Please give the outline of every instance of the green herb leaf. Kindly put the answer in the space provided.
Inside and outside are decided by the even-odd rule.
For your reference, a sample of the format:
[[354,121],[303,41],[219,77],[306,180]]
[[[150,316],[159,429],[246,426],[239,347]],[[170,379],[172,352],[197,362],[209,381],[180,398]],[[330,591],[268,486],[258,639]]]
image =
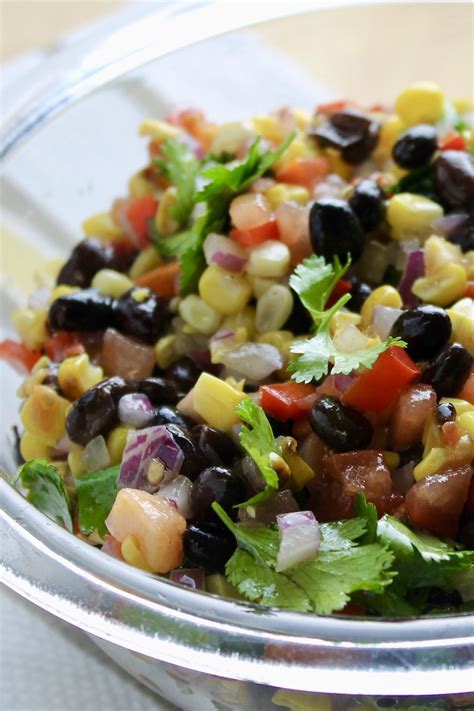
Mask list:
[[191,149],[184,143],[176,139],[168,139],[161,147],[161,157],[154,159],[154,164],[162,174],[166,178],[176,187],[176,202],[170,211],[172,215],[180,225],[186,224],[194,206],[194,197],[196,189],[196,179],[200,169],[200,163]]
[[56,467],[44,460],[36,459],[26,462],[18,471],[18,478],[27,492],[26,499],[38,509],[52,519],[72,532],[73,528],[70,510],[70,501],[63,480]]
[[355,497],[355,511],[356,515],[366,520],[366,532],[361,541],[363,543],[374,543],[377,539],[377,518],[378,520],[377,510],[374,504],[367,501],[366,497],[361,493],[357,493]]
[[278,489],[279,483],[278,475],[274,468],[274,462],[282,459],[280,449],[276,441],[270,424],[263,409],[248,398],[237,405],[236,412],[243,422],[249,424],[251,428],[243,426],[239,438],[242,446],[255,462],[265,481],[265,489],[240,506],[253,505],[266,499],[274,491]]
[[80,531],[85,534],[89,534],[96,530],[102,538],[108,532],[105,524],[105,520],[109,514],[117,495],[117,482],[120,466],[116,465],[112,467],[79,476],[75,480],[78,506],[78,519]]
[[434,193],[434,188],[431,176],[431,165],[426,165],[413,170],[403,177],[394,185],[388,191],[394,194],[409,192],[408,193],[418,194],[432,198]]
[[335,257],[332,265],[328,264],[323,257],[313,255],[297,266],[290,278],[289,285],[298,295],[302,303],[310,313],[315,321],[322,318],[327,301],[336,284],[344,276],[351,263],[350,257],[344,266],[341,266],[339,259]]

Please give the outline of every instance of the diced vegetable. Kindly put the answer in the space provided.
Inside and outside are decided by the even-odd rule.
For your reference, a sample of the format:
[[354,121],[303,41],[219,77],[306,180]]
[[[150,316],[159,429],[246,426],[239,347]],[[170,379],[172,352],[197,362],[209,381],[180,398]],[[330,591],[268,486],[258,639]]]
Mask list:
[[136,247],[146,247],[149,243],[149,221],[154,218],[158,205],[157,200],[149,194],[139,198],[131,198],[123,200],[117,200],[114,205],[113,212],[114,219],[122,228],[124,232]]
[[179,473],[185,457],[183,452],[172,433],[166,425],[158,425],[149,428],[128,432],[126,445],[121,463],[119,479],[119,487],[124,488],[131,487],[150,492],[156,491],[164,478],[172,478]]
[[312,189],[315,183],[329,173],[331,165],[330,160],[325,156],[318,156],[311,158],[301,158],[288,162],[278,170],[276,176],[278,181],[285,183],[292,183]]
[[416,384],[408,387],[401,394],[395,406],[390,423],[390,442],[394,449],[398,451],[406,450],[420,441],[427,421],[435,409],[437,399],[435,391],[428,385]]
[[105,372],[110,376],[118,376],[141,379],[149,377],[152,373],[155,363],[155,353],[153,347],[147,345],[141,342],[123,335],[114,329],[106,329],[103,341],[101,361]]
[[135,285],[146,287],[160,296],[167,297],[171,297],[176,295],[178,291],[179,262],[175,261],[160,265],[135,279]]
[[8,361],[16,371],[23,374],[30,372],[35,364],[41,356],[40,351],[33,351],[22,343],[9,339],[7,339],[0,342],[0,358]]
[[277,556],[275,568],[276,572],[281,572],[301,563],[315,558],[319,549],[320,539],[319,527],[314,515],[311,511],[299,511],[294,513],[281,514],[277,516],[277,522],[280,534],[280,543]]
[[279,230],[277,220],[271,219],[268,221],[258,226],[244,230],[239,230],[236,228],[231,229],[230,234],[230,238],[235,242],[243,247],[252,247],[270,240],[277,240],[279,237]]
[[317,391],[315,387],[311,385],[292,381],[265,385],[260,388],[261,398],[261,405],[265,412],[283,421],[291,419],[298,419],[306,416],[317,398]]
[[236,405],[246,398],[246,394],[220,379],[207,373],[202,373],[195,385],[194,390],[194,406],[199,415],[211,426],[225,431],[230,430],[233,425],[239,422],[239,418],[235,411]]
[[389,496],[391,492],[391,477],[382,452],[374,450],[363,450],[330,455],[325,461],[327,470],[333,478],[341,484],[344,492],[351,496],[357,493],[363,493],[370,502],[378,503],[382,499]]

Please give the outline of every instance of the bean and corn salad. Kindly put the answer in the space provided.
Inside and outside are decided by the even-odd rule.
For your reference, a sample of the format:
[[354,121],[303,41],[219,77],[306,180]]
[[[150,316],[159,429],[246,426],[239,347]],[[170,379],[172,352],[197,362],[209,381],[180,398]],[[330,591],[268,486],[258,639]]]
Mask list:
[[427,82],[406,87],[391,106],[364,107],[350,100],[318,105],[313,113],[293,108],[217,126],[196,109],[179,110],[163,120],[145,119],[138,130],[148,141],[147,165],[130,178],[128,195],[83,222],[84,236],[64,264],[46,264],[39,275],[42,287],[12,317],[21,342],[3,341],[0,354],[27,374],[20,388],[19,470],[13,479],[32,503],[80,538],[128,564],[194,588],[263,604],[322,614],[403,616],[471,610],[474,598],[474,157],[473,104],[467,100],[449,100],[437,85]]

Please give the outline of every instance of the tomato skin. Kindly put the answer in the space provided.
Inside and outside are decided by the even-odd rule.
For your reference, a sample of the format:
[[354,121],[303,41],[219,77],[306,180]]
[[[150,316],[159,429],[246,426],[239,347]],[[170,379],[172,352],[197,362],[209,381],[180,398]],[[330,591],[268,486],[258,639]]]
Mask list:
[[316,388],[311,385],[289,381],[288,382],[265,385],[260,387],[261,399],[261,405],[265,412],[283,421],[291,419],[298,420],[306,415],[314,403],[317,397],[317,393]]
[[10,364],[18,373],[23,374],[30,372],[41,356],[41,352],[32,350],[22,343],[15,341],[12,339],[6,339],[0,342],[0,358],[9,362]]
[[279,233],[277,221],[273,219],[263,224],[253,228],[245,230],[239,230],[236,228],[232,228],[230,232],[230,238],[243,247],[251,247],[260,244],[269,240],[279,240]]
[[450,131],[441,139],[440,150],[444,151],[449,150],[466,150],[466,142],[463,136],[456,131]]
[[45,353],[52,362],[61,362],[66,358],[78,355],[84,352],[84,334],[80,334],[75,332],[57,331],[50,336],[44,343],[44,349]]
[[394,402],[404,388],[412,382],[420,375],[420,371],[415,364],[402,348],[395,346],[391,346],[379,356],[372,368],[360,374],[351,386],[346,390],[341,399],[343,403],[351,406],[360,411],[366,411],[381,412]]
[[278,181],[285,183],[300,185],[311,189],[314,185],[316,181],[322,178],[329,173],[331,165],[329,159],[325,156],[317,156],[313,158],[300,158],[286,164],[276,172],[276,177]]
[[320,113],[329,114],[339,111],[343,110],[348,104],[347,100],[339,100],[335,101],[318,104],[316,108],[316,113]]
[[464,294],[464,297],[466,297],[474,299],[474,282],[470,281],[472,282],[468,282],[468,284],[466,290]]
[[154,218],[157,210],[158,204],[157,200],[151,194],[138,198],[132,199],[125,212],[127,219],[136,235],[140,246],[145,248],[150,242],[148,232],[149,228],[148,223],[150,219]]
[[352,290],[352,285],[347,279],[341,278],[336,284],[327,301],[326,308],[330,308],[343,296],[348,293]]

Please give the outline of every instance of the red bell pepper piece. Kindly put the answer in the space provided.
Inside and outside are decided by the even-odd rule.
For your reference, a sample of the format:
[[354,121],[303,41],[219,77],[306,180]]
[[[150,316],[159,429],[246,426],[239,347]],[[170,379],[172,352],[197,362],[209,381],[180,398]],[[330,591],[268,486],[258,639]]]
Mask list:
[[270,220],[262,225],[245,230],[239,230],[236,228],[231,229],[230,234],[231,239],[232,239],[242,246],[247,247],[255,246],[269,240],[279,240],[279,232],[276,220]]
[[391,346],[379,356],[372,368],[363,372],[344,393],[341,398],[344,403],[351,406],[360,411],[366,411],[381,412],[391,405],[398,397],[403,389],[417,378],[421,372],[403,349],[397,346]]
[[316,388],[311,385],[289,381],[287,382],[265,385],[260,387],[261,399],[261,406],[267,414],[272,415],[281,420],[286,421],[290,419],[298,419],[306,416],[318,396]]
[[158,207],[158,203],[153,195],[149,194],[142,197],[132,199],[126,209],[125,213],[128,221],[138,240],[141,247],[145,247],[149,244],[148,225],[149,220],[154,218]]
[[466,150],[466,142],[463,136],[456,131],[450,131],[441,139],[440,150],[444,151],[447,150]]
[[76,332],[58,331],[50,336],[44,343],[44,349],[45,353],[52,362],[61,362],[66,358],[81,354],[84,350],[84,337]]
[[29,348],[24,344],[10,339],[6,339],[0,342],[0,358],[8,361],[13,368],[21,374],[27,373],[31,371],[35,364],[41,356],[40,352]]
[[352,290],[352,285],[347,279],[341,278],[336,284],[328,299],[327,303],[325,308],[330,308],[343,296],[348,293]]

